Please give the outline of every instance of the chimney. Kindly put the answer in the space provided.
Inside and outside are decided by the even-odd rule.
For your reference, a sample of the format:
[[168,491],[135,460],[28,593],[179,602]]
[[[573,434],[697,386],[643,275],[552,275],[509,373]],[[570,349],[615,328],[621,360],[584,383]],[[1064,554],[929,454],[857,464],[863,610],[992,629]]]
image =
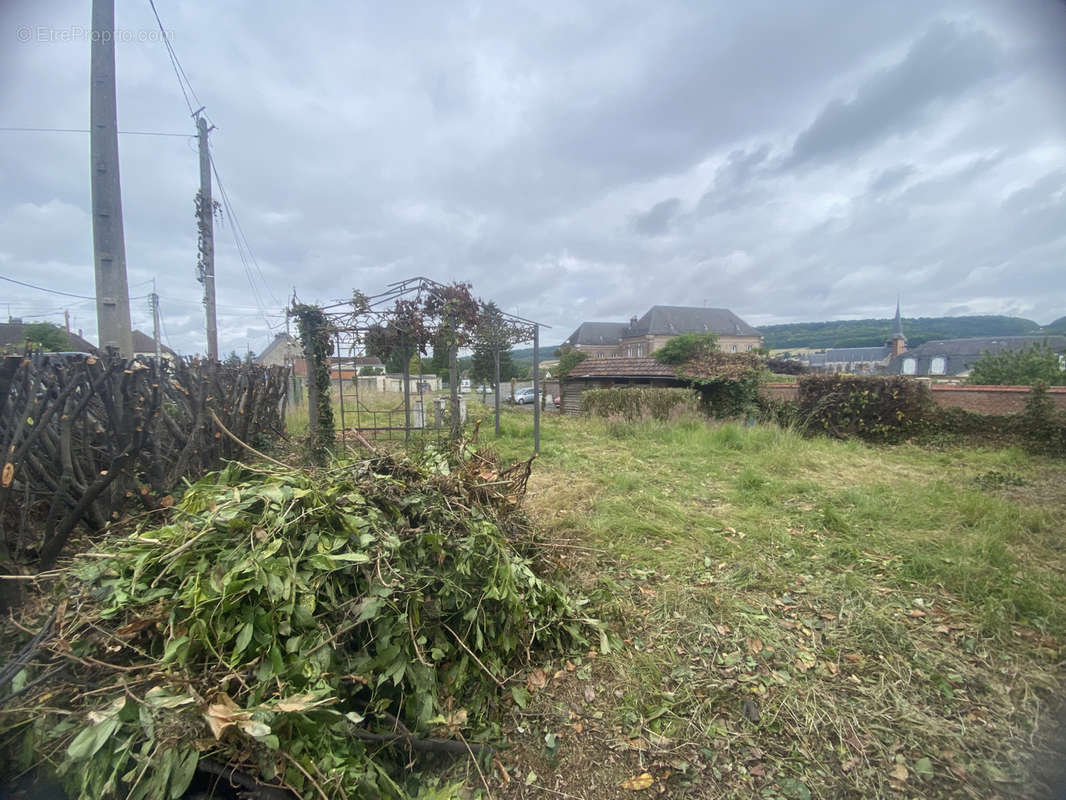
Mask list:
[[632,316],[630,320],[630,327],[635,329],[638,319],[636,316]]

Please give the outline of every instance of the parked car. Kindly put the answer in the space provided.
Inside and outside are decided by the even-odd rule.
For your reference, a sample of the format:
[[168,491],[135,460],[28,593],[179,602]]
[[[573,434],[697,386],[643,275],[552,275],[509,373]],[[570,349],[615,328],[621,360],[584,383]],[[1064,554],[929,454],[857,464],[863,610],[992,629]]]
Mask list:
[[536,398],[533,387],[516,390],[514,397],[514,403],[518,405],[531,404],[535,402]]

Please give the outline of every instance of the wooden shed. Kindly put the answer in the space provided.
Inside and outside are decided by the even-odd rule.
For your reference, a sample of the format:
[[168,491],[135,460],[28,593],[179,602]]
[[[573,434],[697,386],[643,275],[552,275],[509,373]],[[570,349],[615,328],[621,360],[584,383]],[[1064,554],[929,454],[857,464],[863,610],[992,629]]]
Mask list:
[[621,387],[683,387],[687,383],[677,378],[677,368],[660,362],[653,357],[615,358],[589,358],[574,367],[562,384],[562,411],[573,416],[581,412],[581,395],[585,390]]

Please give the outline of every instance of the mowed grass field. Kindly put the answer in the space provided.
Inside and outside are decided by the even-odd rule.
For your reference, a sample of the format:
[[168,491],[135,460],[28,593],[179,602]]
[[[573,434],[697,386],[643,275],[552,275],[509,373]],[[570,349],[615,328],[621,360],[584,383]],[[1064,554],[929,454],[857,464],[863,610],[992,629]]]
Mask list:
[[[486,775],[470,774],[471,786],[490,787],[493,797],[631,798],[640,796],[797,798],[856,797],[1048,797],[1062,751],[1056,702],[1062,698],[1066,633],[1066,464],[1011,449],[881,447],[802,436],[776,427],[715,425],[697,421],[631,425],[547,415],[526,502],[567,577],[591,597],[591,613],[606,620],[617,637],[610,651],[565,654],[512,683],[513,700],[501,712],[506,743]],[[479,440],[508,457],[527,458],[532,448],[531,415],[510,411],[498,440],[486,415]]]

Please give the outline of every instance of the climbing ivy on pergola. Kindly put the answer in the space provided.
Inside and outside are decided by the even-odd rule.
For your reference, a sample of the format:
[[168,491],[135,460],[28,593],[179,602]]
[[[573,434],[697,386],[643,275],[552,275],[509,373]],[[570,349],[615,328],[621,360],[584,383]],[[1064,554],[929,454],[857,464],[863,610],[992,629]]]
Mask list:
[[[534,348],[533,378],[535,395],[540,395],[539,362],[539,330],[544,324],[505,313],[474,297],[468,283],[442,284],[426,277],[415,277],[390,284],[380,294],[368,295],[356,290],[350,298],[319,307],[310,307],[294,302],[290,312],[301,321],[300,334],[308,364],[308,376],[329,375],[329,349],[322,346],[324,338],[333,339],[337,358],[370,350],[386,356],[398,354],[403,365],[404,427],[406,438],[411,431],[410,360],[415,353],[425,355],[432,344],[443,345],[448,348],[451,435],[454,440],[460,435],[459,388],[457,360],[458,351],[478,341],[490,344],[497,354],[495,413],[497,434],[499,430],[500,402],[498,353],[520,343],[532,340]],[[323,429],[333,429],[332,411],[328,402],[309,403],[309,430],[313,444],[324,441]],[[534,449],[539,452],[540,404],[534,405]],[[310,314],[310,308],[317,308],[318,314]],[[315,320],[315,326],[308,325],[306,320]]]

